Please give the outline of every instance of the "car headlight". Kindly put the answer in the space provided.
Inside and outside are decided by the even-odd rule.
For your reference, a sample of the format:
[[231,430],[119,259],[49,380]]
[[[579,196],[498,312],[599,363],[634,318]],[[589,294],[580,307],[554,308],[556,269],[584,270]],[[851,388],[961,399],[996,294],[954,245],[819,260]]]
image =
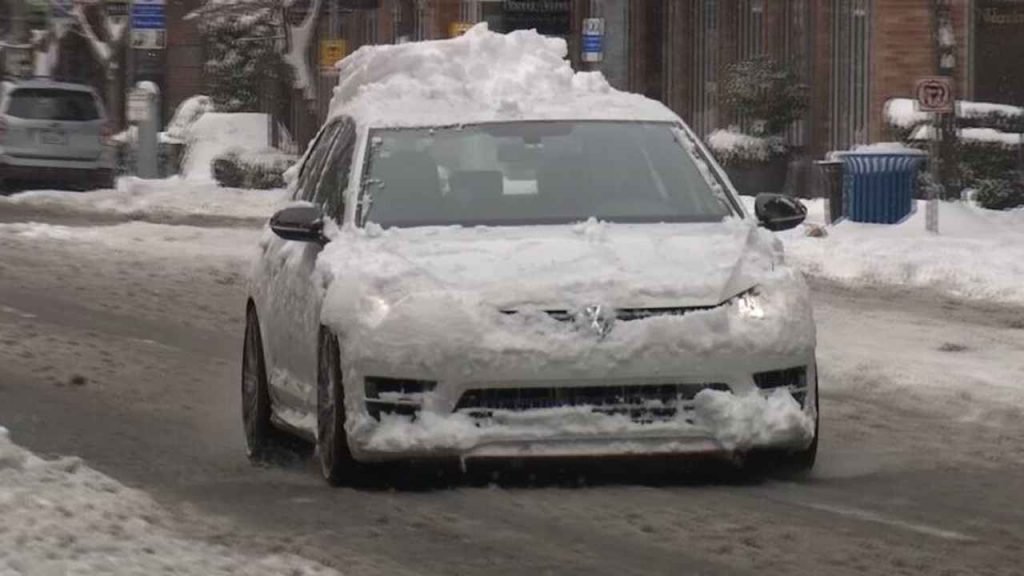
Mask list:
[[762,302],[762,296],[758,288],[756,287],[745,292],[734,298],[735,303],[738,311],[741,316],[754,319],[762,319],[766,316]]

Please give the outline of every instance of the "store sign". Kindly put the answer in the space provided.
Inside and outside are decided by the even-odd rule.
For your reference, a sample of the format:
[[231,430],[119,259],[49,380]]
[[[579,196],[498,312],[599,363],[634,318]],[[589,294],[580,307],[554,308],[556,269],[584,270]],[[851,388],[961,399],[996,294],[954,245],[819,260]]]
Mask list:
[[337,73],[336,63],[344,58],[347,54],[347,41],[344,39],[329,39],[325,40],[321,40],[319,50],[319,57],[321,72],[328,75]]
[[166,21],[164,0],[134,0],[131,6],[132,48],[145,50],[162,49],[166,47]]
[[457,21],[451,23],[449,27],[449,37],[453,38],[460,36],[464,34],[475,25],[475,23],[469,22],[463,22]]
[[581,41],[582,49],[582,53],[581,57],[584,62],[602,62],[604,55],[604,45],[605,23],[604,18],[588,18],[583,21],[582,37]]
[[558,36],[568,36],[571,32],[571,0],[504,0],[503,4],[504,18],[504,26],[507,31],[527,29],[536,29],[540,34]]

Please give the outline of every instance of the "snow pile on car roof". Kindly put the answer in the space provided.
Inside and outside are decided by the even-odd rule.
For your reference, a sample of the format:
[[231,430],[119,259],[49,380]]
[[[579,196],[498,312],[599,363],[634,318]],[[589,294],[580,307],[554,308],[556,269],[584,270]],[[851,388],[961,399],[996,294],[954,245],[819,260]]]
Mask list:
[[517,31],[507,34],[492,33],[485,24],[479,24],[458,38],[398,45],[364,46],[337,64],[340,76],[331,107],[332,115],[347,114],[374,126],[452,125],[464,123],[524,119],[572,119],[677,120],[676,116],[661,104],[646,97],[614,90],[599,72],[574,72],[566,58],[568,51],[564,39],[545,37],[533,31]]

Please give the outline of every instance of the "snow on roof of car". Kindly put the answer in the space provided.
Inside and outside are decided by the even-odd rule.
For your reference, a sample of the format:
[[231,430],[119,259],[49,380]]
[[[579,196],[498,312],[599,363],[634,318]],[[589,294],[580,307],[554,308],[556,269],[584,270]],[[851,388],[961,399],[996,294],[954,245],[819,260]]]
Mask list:
[[379,127],[439,126],[514,120],[586,120],[679,121],[678,117],[662,104],[641,95],[619,91],[611,87],[600,72],[574,72],[566,58],[568,50],[564,39],[545,37],[533,31],[519,31],[503,34],[492,32],[483,22],[457,38],[395,45],[364,46],[337,64],[339,79],[331,105],[331,116],[349,115],[364,125]]

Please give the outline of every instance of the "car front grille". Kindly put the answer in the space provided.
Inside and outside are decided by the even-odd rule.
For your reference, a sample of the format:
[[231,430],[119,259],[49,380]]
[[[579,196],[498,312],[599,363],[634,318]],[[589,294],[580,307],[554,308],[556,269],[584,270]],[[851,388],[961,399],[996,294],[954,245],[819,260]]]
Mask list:
[[671,384],[604,386],[506,388],[471,389],[462,395],[454,411],[480,418],[490,417],[496,411],[521,412],[531,410],[571,407],[590,408],[593,412],[612,415],[627,415],[635,422],[647,423],[672,419],[688,408],[697,394],[706,389],[729,391],[729,386],[719,383],[700,384]]
[[[629,321],[640,320],[658,316],[683,316],[692,312],[712,310],[718,306],[708,306],[704,307],[675,307],[653,308],[624,308],[615,310],[615,318],[620,321]],[[551,318],[561,322],[573,322],[576,316],[573,311],[561,309],[543,310]],[[502,310],[503,313],[509,315],[516,314],[517,310]]]

